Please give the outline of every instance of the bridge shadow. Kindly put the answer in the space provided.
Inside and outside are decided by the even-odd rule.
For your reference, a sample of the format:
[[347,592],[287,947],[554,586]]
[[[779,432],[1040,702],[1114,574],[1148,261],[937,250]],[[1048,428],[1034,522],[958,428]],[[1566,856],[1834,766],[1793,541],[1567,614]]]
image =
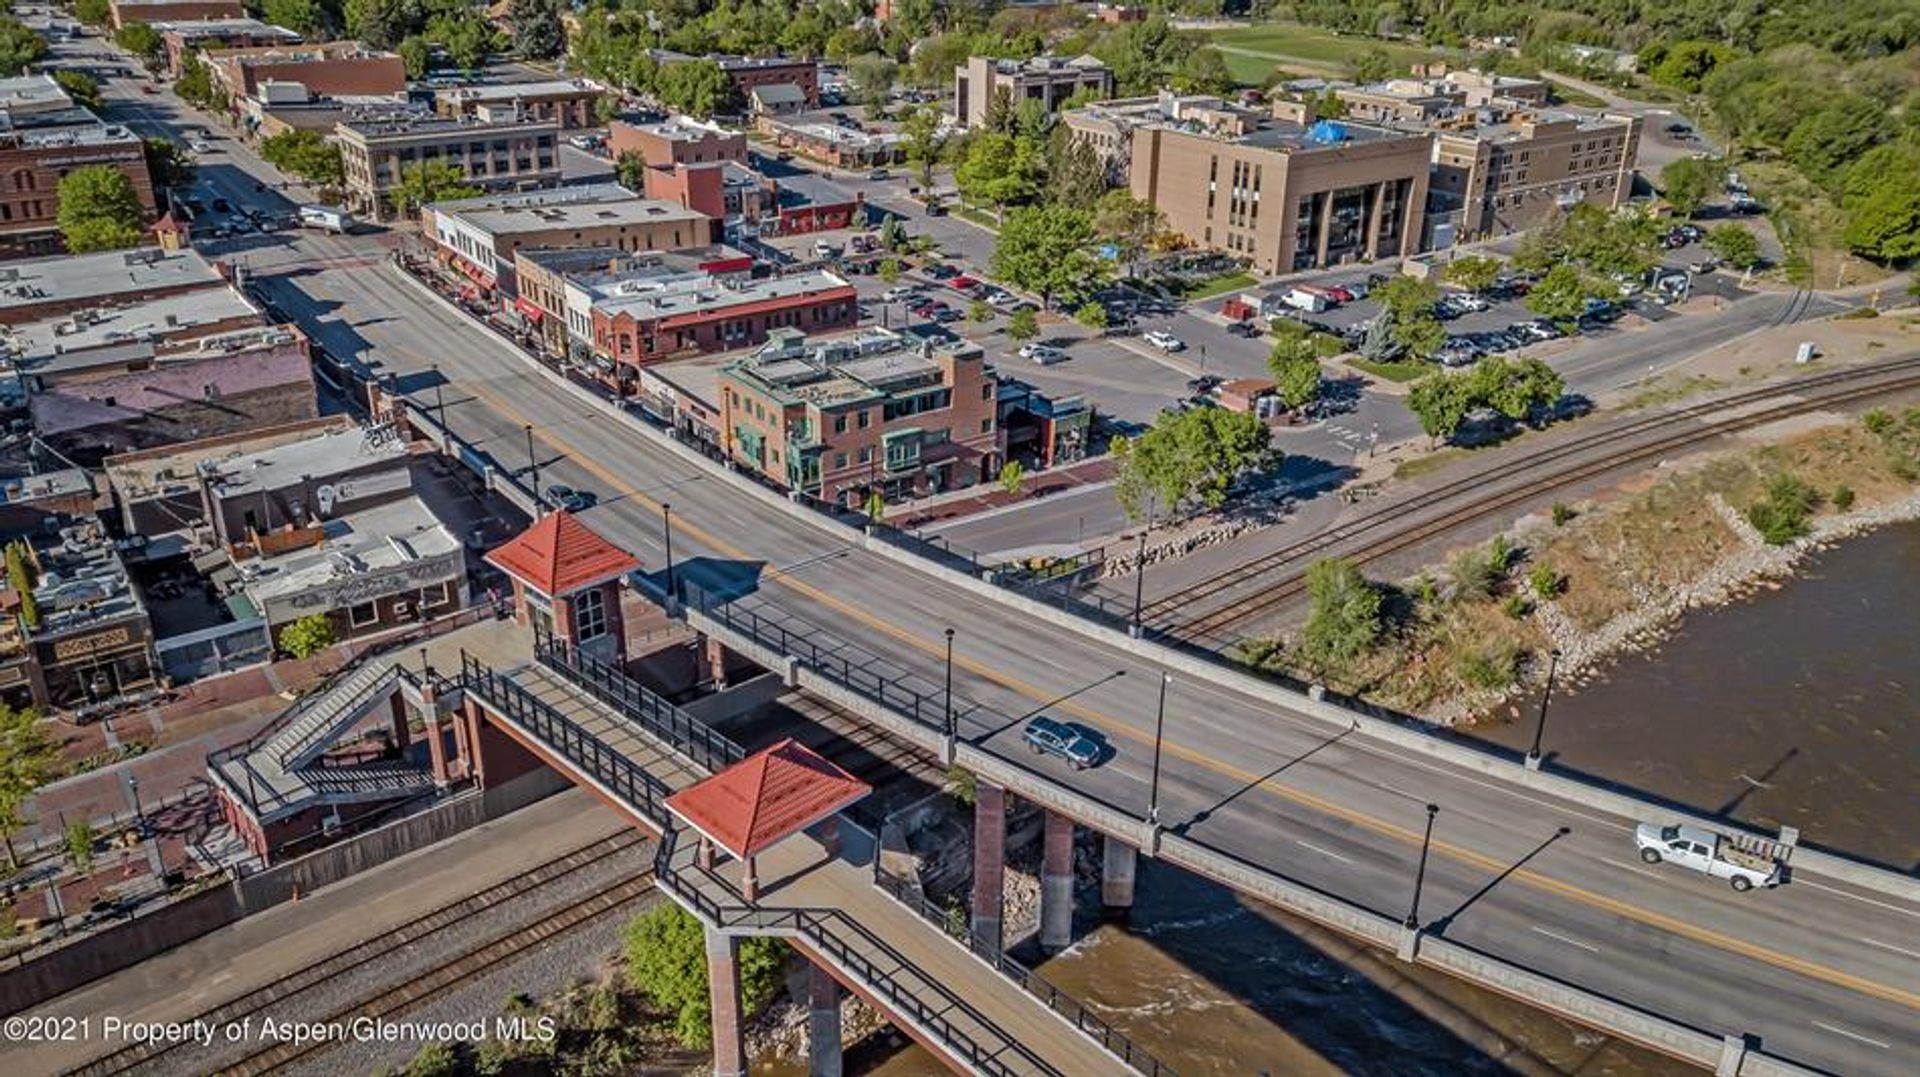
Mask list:
[[1743,771],[1738,777],[1746,784],[1724,804],[1720,806],[1714,814],[1722,818],[1734,818],[1747,799],[1756,791],[1770,788],[1773,780],[1787,764],[1799,756],[1798,746],[1788,748],[1783,755],[1757,777],[1750,776]]
[[1432,922],[1425,930],[1430,934],[1443,935],[1454,922],[1499,885],[1559,840],[1572,833],[1570,827],[1562,826],[1532,850],[1514,862],[1468,897],[1458,906],[1442,917]]
[[1199,811],[1189,819],[1168,828],[1171,832],[1184,836],[1242,796],[1272,780],[1289,769],[1356,732],[1359,726],[1355,724],[1325,739],[1252,781],[1246,783],[1210,807]]

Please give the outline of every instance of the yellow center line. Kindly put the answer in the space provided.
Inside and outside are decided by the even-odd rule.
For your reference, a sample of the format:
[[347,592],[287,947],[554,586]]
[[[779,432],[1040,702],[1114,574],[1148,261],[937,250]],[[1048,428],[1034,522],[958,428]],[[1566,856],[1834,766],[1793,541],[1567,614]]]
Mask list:
[[[1522,868],[1510,877],[1539,889],[1717,948],[1914,1009],[1920,1009],[1920,993],[1899,989],[1643,908]],[[1163,739],[1164,750],[1192,764],[1410,846],[1421,845],[1423,834],[1293,787],[1271,783],[1266,776],[1234,766],[1170,739]],[[855,621],[897,639],[930,656],[943,657],[943,644],[925,639],[789,575],[770,580]],[[660,504],[555,433],[535,425],[536,437],[561,452],[626,498],[658,513]],[[967,671],[1035,701],[1045,703],[1058,695],[958,654],[953,662]],[[1148,734],[1071,699],[1054,706],[1139,744],[1151,743]],[[1457,861],[1498,875],[1511,865],[1493,857],[1445,841],[1434,841],[1433,851]],[[723,555],[741,561],[759,560],[681,516],[676,517],[678,528]],[[524,425],[531,420],[489,390],[470,386],[473,392],[509,418]]]

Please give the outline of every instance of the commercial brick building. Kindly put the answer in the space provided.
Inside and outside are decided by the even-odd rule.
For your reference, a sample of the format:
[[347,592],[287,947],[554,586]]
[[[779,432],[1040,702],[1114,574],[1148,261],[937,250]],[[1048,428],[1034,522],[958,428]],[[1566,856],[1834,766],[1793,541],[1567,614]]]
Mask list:
[[473,115],[480,107],[517,108],[526,118],[556,122],[563,131],[597,126],[596,105],[606,92],[604,87],[588,79],[571,79],[523,83],[488,84],[436,91],[433,105],[439,114],[454,118]]
[[129,176],[145,215],[155,213],[155,196],[141,138],[126,126],[107,123],[76,102],[47,74],[0,79],[0,258],[50,253],[63,249],[57,222],[59,180],[74,169],[92,166],[110,166]]
[[307,45],[207,50],[203,55],[217,83],[234,99],[258,97],[262,86],[269,83],[297,83],[315,96],[382,96],[404,94],[407,84],[404,63],[397,54],[368,48],[350,40]]
[[1211,110],[1188,121],[1142,125],[1131,132],[1129,182],[1135,196],[1163,211],[1169,227],[1200,246],[1246,259],[1261,273],[1280,273],[1416,253],[1420,249],[1430,166],[1431,136],[1343,122],[1315,120],[1310,107],[1280,100],[1271,115],[1236,109]]
[[1113,72],[1102,62],[1088,54],[1070,59],[1046,56],[1021,61],[975,56],[956,68],[953,114],[964,127],[981,127],[996,97],[1005,93],[1010,108],[1028,100],[1040,102],[1049,114],[1059,112],[1064,102],[1080,92],[1106,97],[1111,95],[1114,84]]
[[610,379],[623,386],[633,381],[641,365],[677,357],[752,346],[780,328],[819,333],[852,326],[859,316],[854,286],[829,272],[811,271],[783,277],[745,282],[701,273],[666,276],[649,275],[604,282],[590,289],[588,313],[594,353],[613,366]]
[[472,118],[453,119],[376,115],[342,121],[335,127],[335,140],[341,147],[349,205],[358,213],[384,222],[393,216],[393,195],[404,171],[422,163],[441,162],[459,170],[465,182],[489,190],[521,190],[556,185],[560,178],[557,150],[559,126],[551,121],[533,121],[511,116],[496,118],[484,107]]
[[651,167],[722,162],[746,163],[748,147],[745,133],[718,124],[681,117],[658,123],[634,124],[617,120],[609,124],[608,149],[617,158],[623,153],[638,152]]
[[[195,250],[164,251],[154,247],[136,250],[103,252],[82,255],[39,258],[13,263],[0,270],[0,326],[9,327],[16,340],[29,333],[27,326],[77,313],[87,315],[81,321],[90,326],[96,321],[92,315],[197,292],[228,291],[228,283],[219,269]],[[65,351],[74,328],[56,334],[50,326],[48,336],[62,344]],[[29,350],[16,343],[15,354]]]
[[1060,114],[1059,123],[1076,139],[1090,146],[1107,167],[1110,180],[1117,184],[1126,183],[1131,164],[1131,142],[1133,130],[1141,125],[1160,123],[1204,122],[1205,115],[1227,108],[1224,98],[1211,95],[1179,95],[1163,89],[1156,96],[1108,100],[1065,111]]
[[756,352],[719,370],[721,428],[729,456],[780,484],[828,501],[857,506],[876,492],[889,499],[976,485],[996,473],[1003,452],[1002,436],[996,420],[997,381],[978,346],[942,347],[911,335],[871,329],[838,338],[812,339],[798,329],[782,329]]
[[1583,201],[1609,210],[1623,206],[1631,195],[1642,117],[1623,115],[1583,115],[1553,110],[1517,113],[1494,122],[1436,131],[1430,213],[1455,225],[1458,238],[1475,239],[1526,229]]
[[[94,712],[156,685],[158,671],[150,616],[115,545],[95,518],[56,518],[27,538],[34,617],[8,615],[0,620],[0,698],[15,705]],[[0,582],[0,607],[19,610],[22,600],[11,582]],[[11,480],[0,494],[0,501],[10,498],[37,480]]]
[[117,30],[131,23],[154,23],[174,21],[228,18],[243,18],[246,14],[242,0],[110,0],[109,11],[112,26]]
[[587,247],[608,246],[631,252],[704,247],[715,241],[713,219],[673,201],[639,198],[622,188],[615,187],[616,194],[597,199],[516,201],[495,204],[479,199],[430,206],[422,211],[422,234],[433,242],[437,252],[482,287],[510,297],[517,293],[514,277],[515,252],[523,247]]
[[184,71],[188,57],[196,50],[275,47],[284,48],[301,44],[304,38],[297,32],[249,17],[195,19],[152,23],[159,32],[165,49],[167,71],[176,78]]
[[[616,246],[603,245],[579,248],[519,247],[514,254],[515,311],[538,332],[549,355],[589,362],[592,356],[590,315],[576,333],[570,332],[568,302],[569,291],[650,273],[665,276],[701,273],[735,283],[749,280],[755,265],[753,257],[723,244],[682,250],[635,253]],[[591,303],[582,303],[583,315]]]
[[717,61],[732,83],[738,96],[743,102],[749,100],[755,89],[789,84],[799,90],[808,108],[818,107],[820,103],[819,66],[815,60],[786,57],[719,57]]
[[760,133],[780,147],[835,167],[858,170],[901,163],[906,158],[904,137],[896,132],[870,131],[847,126],[822,113],[812,112],[782,115],[762,114],[754,120]]

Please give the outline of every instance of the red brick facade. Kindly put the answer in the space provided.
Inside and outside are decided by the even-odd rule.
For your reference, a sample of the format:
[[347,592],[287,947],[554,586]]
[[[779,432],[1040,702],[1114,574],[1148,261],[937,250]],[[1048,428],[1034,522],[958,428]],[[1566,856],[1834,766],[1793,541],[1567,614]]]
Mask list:
[[59,238],[57,220],[58,204],[57,189],[60,178],[77,168],[105,164],[119,169],[131,179],[145,216],[151,217],[156,211],[155,194],[140,140],[131,138],[89,144],[25,146],[0,144],[0,257],[16,257],[59,252],[64,248]]
[[633,367],[670,358],[742,348],[765,342],[769,330],[788,326],[809,333],[822,333],[854,325],[858,319],[856,290],[850,285],[841,285],[815,293],[644,320],[626,312],[611,313],[596,305],[592,314],[595,352],[619,365]]

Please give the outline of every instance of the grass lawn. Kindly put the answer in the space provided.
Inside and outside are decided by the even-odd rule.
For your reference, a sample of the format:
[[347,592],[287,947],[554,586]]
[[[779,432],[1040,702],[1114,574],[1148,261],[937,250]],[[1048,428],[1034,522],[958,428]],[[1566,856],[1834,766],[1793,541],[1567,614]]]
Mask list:
[[1183,299],[1190,301],[1204,299],[1234,291],[1249,288],[1256,284],[1256,280],[1251,274],[1244,272],[1236,272],[1208,278],[1190,285],[1183,285],[1179,290]]
[[1552,95],[1558,102],[1578,107],[1594,109],[1605,109],[1608,103],[1602,99],[1584,91],[1556,81],[1552,83]]
[[996,233],[998,232],[999,226],[992,213],[964,205],[950,206],[950,213]]
[[1400,70],[1412,64],[1446,56],[1444,52],[1407,44],[1339,34],[1323,29],[1282,22],[1249,27],[1230,28],[1207,34],[1209,41],[1220,50],[1235,80],[1256,86],[1268,83],[1275,67],[1321,74],[1345,75],[1348,59],[1373,47],[1384,49]]
[[1346,359],[1347,365],[1376,377],[1395,382],[1411,382],[1433,371],[1435,367],[1431,364],[1422,362],[1378,362],[1357,358]]

